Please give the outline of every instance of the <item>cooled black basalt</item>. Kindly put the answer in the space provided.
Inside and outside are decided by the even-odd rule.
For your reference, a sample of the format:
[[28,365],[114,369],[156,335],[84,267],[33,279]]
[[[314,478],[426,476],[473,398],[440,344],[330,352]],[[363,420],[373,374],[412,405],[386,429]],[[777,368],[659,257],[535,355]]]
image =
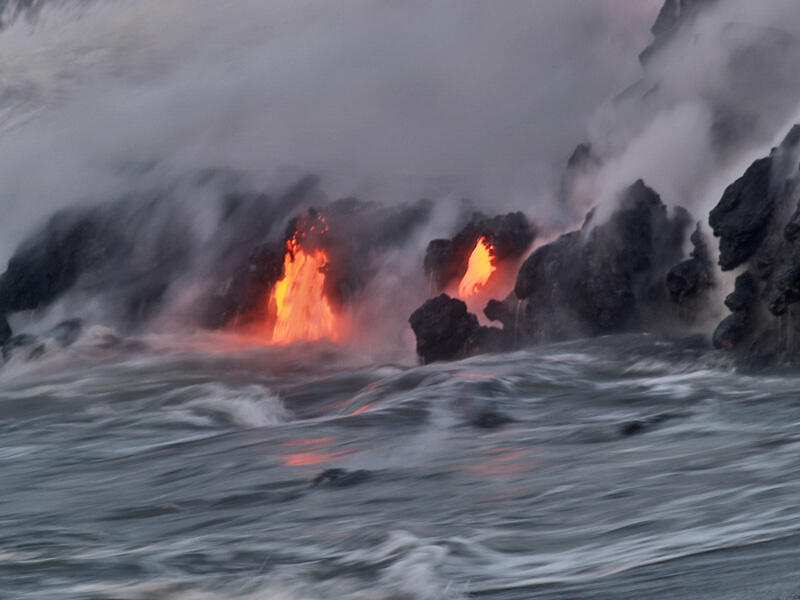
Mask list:
[[535,342],[623,332],[641,328],[655,315],[665,313],[667,295],[664,283],[667,270],[678,261],[690,220],[687,212],[678,208],[671,216],[657,194],[640,180],[622,192],[617,210],[605,222],[597,223],[596,215],[590,214],[581,230],[568,233],[535,251],[523,264],[519,272],[514,291],[515,297],[524,301],[524,309],[519,319],[522,339]]
[[255,246],[245,264],[237,268],[229,279],[223,280],[216,293],[206,300],[202,324],[211,329],[217,329],[232,323],[246,324],[266,317],[267,301],[271,289],[284,275],[284,266],[285,244],[270,242]]
[[768,157],[755,161],[740,178],[726,188],[720,201],[709,215],[709,223],[715,235],[720,238],[720,247],[719,263],[723,270],[732,270],[753,256],[767,235],[767,228],[774,209],[775,200],[770,188],[772,168],[772,159]]
[[[679,260],[691,220],[685,210],[678,208],[671,215],[656,193],[639,180],[620,194],[618,209],[605,221],[600,223],[596,214],[590,213],[581,230],[570,232],[535,250],[520,268],[513,293],[503,301],[491,300],[484,311],[489,319],[502,321],[504,329],[479,327],[476,317],[466,312],[466,305],[445,295],[428,301],[411,316],[411,324],[417,339],[417,351],[423,362],[460,358],[478,352],[502,351],[529,344],[648,329],[668,322],[672,312],[665,282],[667,270]],[[702,239],[697,236],[695,261],[705,270],[707,259]],[[702,286],[703,276],[698,272],[695,285]]]
[[461,358],[470,354],[475,347],[480,328],[476,316],[468,312],[466,305],[463,301],[442,294],[427,301],[410,316],[409,322],[417,338],[416,350],[423,363]]
[[690,239],[694,247],[689,259],[681,262],[670,269],[667,274],[666,283],[672,301],[677,304],[683,305],[696,299],[713,286],[713,267],[707,245],[703,237],[699,222]]
[[354,301],[378,272],[379,263],[372,259],[405,243],[417,228],[428,221],[433,204],[426,200],[393,206],[385,206],[351,197],[347,197],[302,211],[289,220],[280,238],[252,246],[251,254],[219,274],[219,282],[211,297],[205,301],[202,323],[205,327],[215,329],[228,325],[245,325],[249,323],[269,321],[268,299],[276,283],[284,277],[284,265],[288,242],[299,232],[301,236],[301,248],[324,250],[326,257],[324,291],[326,297],[337,309]]
[[9,338],[11,338],[13,333],[5,317],[0,316],[0,346],[4,345]]
[[48,304],[72,286],[81,274],[87,269],[99,266],[113,255],[117,246],[117,232],[110,228],[104,218],[92,209],[73,209],[57,213],[50,219],[42,230],[32,236],[19,247],[10,259],[6,270],[0,277],[0,314],[35,309]]
[[461,279],[466,272],[470,255],[481,237],[485,237],[493,247],[493,254],[497,263],[510,259],[521,258],[530,247],[537,235],[537,230],[520,211],[490,218],[481,213],[474,213],[469,222],[451,239],[436,239],[431,241],[427,247],[424,263],[425,274],[430,278],[436,291],[442,291],[450,284]]
[[711,212],[709,221],[720,240],[719,263],[724,270],[746,265],[747,271],[736,279],[734,291],[724,300],[731,313],[721,321],[713,335],[714,346],[733,352],[738,365],[748,369],[800,363],[800,317],[792,307],[800,300],[800,249],[796,245],[800,236],[798,200],[798,162],[800,158],[800,127],[795,125],[777,148],[772,149],[769,155],[754,162],[739,179],[726,189],[719,203]]

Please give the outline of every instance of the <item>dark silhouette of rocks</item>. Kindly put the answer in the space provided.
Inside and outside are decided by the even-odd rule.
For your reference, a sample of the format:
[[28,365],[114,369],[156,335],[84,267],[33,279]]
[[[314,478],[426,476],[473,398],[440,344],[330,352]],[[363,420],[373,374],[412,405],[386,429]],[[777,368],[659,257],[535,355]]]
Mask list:
[[47,223],[43,229],[32,236],[19,247],[10,260],[6,270],[0,277],[0,314],[36,309],[50,303],[73,285],[81,274],[89,269],[98,267],[114,255],[118,245],[118,236],[116,231],[108,226],[104,217],[90,209],[73,209],[56,213]]
[[424,363],[440,360],[449,360],[467,355],[470,341],[474,339],[479,329],[477,317],[467,312],[466,303],[442,294],[427,301],[410,316],[409,322],[417,338],[417,352]]
[[[501,321],[504,328],[479,327],[477,317],[466,312],[466,305],[445,295],[429,300],[412,315],[411,324],[417,339],[417,351],[423,362],[460,358],[476,352],[504,350],[527,344],[650,329],[670,320],[673,313],[665,280],[668,270],[679,261],[691,220],[686,210],[678,209],[670,215],[658,195],[639,180],[621,194],[617,210],[604,223],[591,213],[580,230],[568,233],[534,251],[520,267],[513,293],[504,301],[491,300],[484,311],[488,318]],[[696,237],[696,261],[707,261],[701,237]]]
[[765,238],[775,205],[775,195],[771,189],[772,157],[767,157],[754,162],[740,178],[726,188],[720,201],[709,215],[709,222],[715,236],[720,238],[720,248],[719,263],[723,270],[730,270],[739,266],[745,261],[752,257]]
[[477,340],[480,327],[476,316],[468,312],[466,305],[463,301],[442,294],[427,301],[410,316],[409,323],[417,338],[416,351],[423,363],[462,358],[478,350]]
[[725,318],[717,327],[712,337],[712,342],[717,349],[733,350],[748,334],[753,324],[755,304],[758,298],[758,283],[749,271],[736,278],[734,291],[726,297],[725,304],[731,310],[732,314]]
[[719,264],[724,270],[743,266],[748,270],[736,279],[735,288],[724,303],[731,312],[718,326],[713,335],[714,346],[733,353],[739,365],[748,368],[759,368],[800,362],[800,347],[797,342],[800,317],[792,307],[800,300],[800,250],[797,246],[798,237],[798,161],[800,157],[800,126],[794,126],[779,146],[773,149],[768,156],[754,162],[739,179],[726,189],[720,202],[711,212],[709,221],[720,240]]
[[639,180],[622,193],[618,209],[606,222],[597,223],[594,213],[589,216],[581,230],[568,233],[551,243],[537,249],[523,264],[519,272],[514,291],[516,298],[524,301],[519,323],[518,338],[529,342],[559,340],[644,329],[658,314],[665,315],[668,297],[664,283],[667,271],[679,258],[690,220],[687,212],[680,208],[670,215],[657,194]]
[[8,339],[12,337],[13,333],[7,321],[4,317],[0,317],[0,346],[4,345]]
[[310,208],[289,220],[280,238],[276,241],[263,242],[252,247],[250,254],[232,265],[227,265],[228,273],[221,273],[218,286],[211,298],[206,300],[202,322],[205,327],[215,329],[230,325],[239,326],[254,322],[269,321],[268,302],[273,286],[283,278],[287,244],[298,231],[303,235],[301,246],[307,250],[321,249],[325,251],[328,260],[325,270],[324,294],[337,309],[351,302],[359,295],[370,280],[378,275],[378,267],[372,258],[406,242],[415,229],[428,222],[433,204],[427,200],[395,206],[385,206],[349,197],[325,204],[320,208]]
[[520,211],[490,218],[481,213],[474,213],[470,221],[451,239],[437,239],[429,242],[424,261],[424,269],[426,276],[430,278],[435,292],[441,291],[454,282],[458,282],[466,273],[470,255],[481,237],[485,237],[494,248],[493,252],[497,263],[522,257],[529,249],[537,234],[536,229]]
[[691,22],[700,13],[717,2],[719,0],[665,0],[655,22],[651,28],[654,38],[650,45],[638,56],[640,61],[644,66],[649,62],[666,46],[671,42],[680,28]]
[[680,306],[689,305],[691,309],[714,284],[713,265],[708,247],[699,223],[690,238],[693,246],[690,258],[677,264],[667,272],[666,283],[672,301]]

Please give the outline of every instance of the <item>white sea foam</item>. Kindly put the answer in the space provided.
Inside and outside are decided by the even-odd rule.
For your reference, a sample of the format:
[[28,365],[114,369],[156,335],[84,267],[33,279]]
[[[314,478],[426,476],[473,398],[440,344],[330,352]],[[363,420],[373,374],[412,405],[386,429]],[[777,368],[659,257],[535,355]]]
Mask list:
[[264,427],[281,424],[292,419],[292,414],[284,405],[280,397],[261,386],[251,385],[240,387],[231,387],[216,383],[207,383],[180,389],[169,394],[174,398],[179,397],[187,401],[178,404],[171,414],[180,419],[208,419],[212,422],[219,419],[223,419],[241,427],[250,428]]

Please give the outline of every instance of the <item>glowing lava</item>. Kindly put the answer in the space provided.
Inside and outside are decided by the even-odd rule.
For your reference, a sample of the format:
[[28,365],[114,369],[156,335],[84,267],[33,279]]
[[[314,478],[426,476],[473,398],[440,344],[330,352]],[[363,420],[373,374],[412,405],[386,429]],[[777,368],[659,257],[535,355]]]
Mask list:
[[461,298],[467,298],[473,295],[483,288],[497,268],[494,263],[494,247],[487,241],[485,237],[481,237],[477,243],[469,258],[467,270],[458,287],[458,293]]
[[325,274],[328,258],[324,250],[318,249],[307,251],[302,248],[297,233],[287,244],[284,265],[284,277],[275,286],[271,299],[274,304],[276,317],[272,337],[272,343],[282,344],[305,340],[311,341],[326,338],[334,340],[338,337],[337,319],[324,292]]

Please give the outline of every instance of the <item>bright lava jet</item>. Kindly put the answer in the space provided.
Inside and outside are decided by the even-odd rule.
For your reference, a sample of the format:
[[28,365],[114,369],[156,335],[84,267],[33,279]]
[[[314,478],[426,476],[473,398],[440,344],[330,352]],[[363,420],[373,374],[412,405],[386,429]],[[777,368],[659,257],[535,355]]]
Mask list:
[[487,283],[497,268],[495,264],[494,249],[493,245],[484,236],[479,239],[469,258],[467,270],[460,282],[458,288],[458,293],[460,297],[466,299],[479,292]]
[[271,341],[276,344],[286,344],[302,340],[311,341],[326,338],[335,340],[339,337],[338,320],[324,291],[326,268],[328,264],[328,257],[325,251],[321,249],[306,250],[301,245],[302,236],[297,233],[287,242],[287,249],[284,260],[284,277],[275,285],[271,297],[271,303],[275,311],[275,321]]

